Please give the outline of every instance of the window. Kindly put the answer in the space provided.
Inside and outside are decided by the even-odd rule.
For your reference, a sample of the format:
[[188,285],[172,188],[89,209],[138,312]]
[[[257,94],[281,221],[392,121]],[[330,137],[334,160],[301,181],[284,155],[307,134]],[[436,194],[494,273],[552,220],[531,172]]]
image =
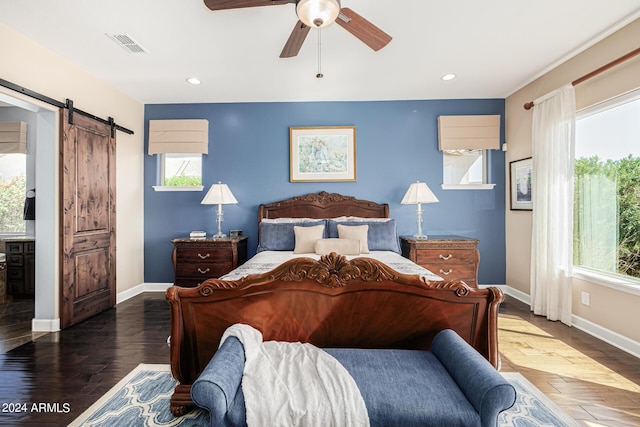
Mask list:
[[487,164],[488,150],[496,150],[500,148],[500,115],[476,115],[472,116],[438,116],[438,148],[443,154],[443,189],[492,189],[495,184],[488,184]]
[[186,154],[166,153],[161,155],[161,185],[169,187],[177,187],[202,186],[202,155],[192,153]]
[[202,154],[208,154],[208,119],[188,119],[186,120],[149,120],[149,136],[148,151],[149,155],[158,154],[158,185],[153,187],[155,191],[169,191],[176,190],[199,191],[203,190],[202,181]]
[[11,153],[9,154],[0,154],[0,234],[12,234],[16,233],[23,234],[25,231],[25,222],[23,218],[23,213],[26,190],[26,154],[18,153]]
[[574,265],[626,281],[633,281],[640,284],[640,90],[633,93],[580,112],[576,121],[574,233]]
[[443,184],[448,185],[457,185],[486,184],[485,156],[486,150],[448,150],[443,152]]

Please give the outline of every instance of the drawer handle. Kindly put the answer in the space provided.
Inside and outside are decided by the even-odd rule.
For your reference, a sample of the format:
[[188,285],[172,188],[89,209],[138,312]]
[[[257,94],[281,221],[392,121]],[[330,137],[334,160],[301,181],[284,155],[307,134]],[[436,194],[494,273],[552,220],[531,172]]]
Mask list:
[[208,253],[204,255],[203,255],[199,253],[197,254],[200,259],[206,259],[210,257],[210,254]]
[[452,256],[452,254],[449,254],[445,256],[446,255],[439,254],[439,258],[443,260],[449,260]]
[[449,271],[445,271],[441,269],[439,271],[441,274],[448,275],[454,270],[451,269],[447,270]]
[[198,267],[198,272],[202,274],[205,274],[209,272],[210,270],[210,268],[205,269],[207,270],[203,270],[199,268]]

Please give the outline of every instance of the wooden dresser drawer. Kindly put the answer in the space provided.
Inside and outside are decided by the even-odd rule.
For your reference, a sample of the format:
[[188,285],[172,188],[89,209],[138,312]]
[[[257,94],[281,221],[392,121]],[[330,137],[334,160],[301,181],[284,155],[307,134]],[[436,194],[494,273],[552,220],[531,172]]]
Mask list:
[[476,269],[475,264],[452,264],[446,265],[425,263],[425,264],[420,263],[420,265],[436,274],[446,280],[453,278],[463,280],[475,280]]
[[227,273],[233,269],[233,265],[229,259],[229,262],[219,263],[197,263],[183,262],[176,264],[176,277],[193,278],[217,278]]
[[222,262],[225,263],[232,263],[232,252],[227,248],[217,248],[213,247],[211,248],[201,247],[199,248],[182,248],[177,251],[176,258],[178,264],[187,263],[209,264]]
[[417,251],[417,264],[436,263],[439,265],[460,264],[468,264],[475,265],[476,260],[475,250],[463,249],[449,249],[445,248],[443,249],[422,249]]

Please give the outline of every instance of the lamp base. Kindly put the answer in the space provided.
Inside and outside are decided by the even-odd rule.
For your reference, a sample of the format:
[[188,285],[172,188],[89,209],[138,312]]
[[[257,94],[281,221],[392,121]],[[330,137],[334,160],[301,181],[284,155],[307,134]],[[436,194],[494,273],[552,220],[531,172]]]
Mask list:
[[212,239],[223,239],[227,238],[227,235],[223,233],[219,232],[212,236]]
[[413,237],[416,240],[427,240],[428,238],[428,236],[424,234],[414,234]]

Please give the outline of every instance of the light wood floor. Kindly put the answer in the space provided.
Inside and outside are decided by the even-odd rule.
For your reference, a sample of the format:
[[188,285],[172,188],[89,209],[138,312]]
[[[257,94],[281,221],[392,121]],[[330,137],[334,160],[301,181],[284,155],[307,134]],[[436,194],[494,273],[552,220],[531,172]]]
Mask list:
[[[0,402],[16,401],[70,402],[72,410],[67,414],[14,414],[0,418],[0,425],[51,425],[66,425],[100,397],[139,363],[169,363],[169,357],[166,339],[169,329],[168,306],[162,293],[145,293],[122,303],[117,307],[66,330],[40,337],[32,336],[29,329],[32,313],[27,303],[0,307]],[[528,306],[507,296],[500,309],[499,324],[499,346],[503,371],[518,371],[585,427],[640,426],[640,360],[583,332],[532,314]]]
[[640,359],[609,345],[581,331],[558,322],[551,322],[542,317],[533,315],[528,306],[507,296],[501,307],[499,319],[499,346],[503,371],[518,371],[571,416],[585,426],[595,427],[640,426]]

